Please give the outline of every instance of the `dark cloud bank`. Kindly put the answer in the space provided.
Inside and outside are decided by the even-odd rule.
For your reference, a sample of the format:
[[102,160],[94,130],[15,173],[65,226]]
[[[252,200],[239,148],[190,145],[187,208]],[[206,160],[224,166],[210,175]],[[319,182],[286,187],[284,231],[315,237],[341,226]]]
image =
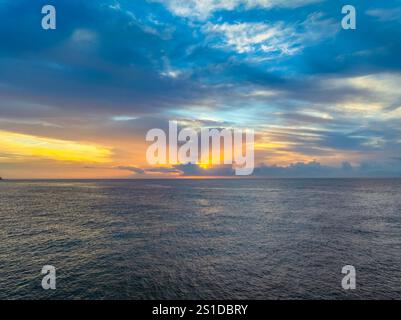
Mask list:
[[[248,178],[252,177],[257,178],[327,178],[367,178],[394,177],[401,178],[401,170],[399,167],[400,160],[396,159],[383,163],[372,163],[364,162],[358,165],[354,166],[347,162],[343,162],[339,167],[323,165],[316,161],[306,163],[302,162],[292,164],[288,166],[282,166],[262,164],[255,167],[253,174],[241,178]],[[230,166],[218,166],[206,169],[194,164],[182,164],[167,168],[148,168],[126,167],[120,167],[114,168],[119,170],[130,171],[136,176],[149,176],[149,174],[161,174],[174,173],[180,176],[185,177],[235,177],[235,170]]]

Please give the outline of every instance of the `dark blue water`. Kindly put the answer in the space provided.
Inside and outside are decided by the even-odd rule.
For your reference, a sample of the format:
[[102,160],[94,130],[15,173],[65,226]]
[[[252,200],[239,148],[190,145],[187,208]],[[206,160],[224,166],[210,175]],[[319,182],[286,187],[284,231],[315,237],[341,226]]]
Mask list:
[[[312,179],[308,180],[201,180],[127,181],[50,181],[0,182],[0,298],[13,299],[21,298],[88,299],[319,299],[401,298],[401,180],[372,180]],[[41,268],[49,264],[57,267],[57,290],[47,292],[41,288]],[[357,273],[357,290],[345,292],[341,286],[341,267],[349,264],[355,266]]]

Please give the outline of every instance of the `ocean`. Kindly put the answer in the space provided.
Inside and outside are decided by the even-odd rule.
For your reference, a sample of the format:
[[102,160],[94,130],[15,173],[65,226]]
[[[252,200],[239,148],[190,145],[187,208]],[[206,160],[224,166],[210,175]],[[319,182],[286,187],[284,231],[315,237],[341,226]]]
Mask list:
[[[401,299],[401,179],[348,179],[204,180],[24,181],[0,181],[0,299]],[[42,277],[41,271],[44,264],[56,267],[57,290],[44,290],[41,285]],[[356,268],[356,289],[346,291],[340,286],[344,276],[341,271],[346,264]]]

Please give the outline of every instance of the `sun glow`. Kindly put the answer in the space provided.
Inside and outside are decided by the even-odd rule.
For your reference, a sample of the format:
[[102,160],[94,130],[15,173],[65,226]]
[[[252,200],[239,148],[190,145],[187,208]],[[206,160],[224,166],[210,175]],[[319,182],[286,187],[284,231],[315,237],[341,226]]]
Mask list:
[[198,166],[203,169],[208,169],[212,167],[212,164],[206,163],[197,163]]

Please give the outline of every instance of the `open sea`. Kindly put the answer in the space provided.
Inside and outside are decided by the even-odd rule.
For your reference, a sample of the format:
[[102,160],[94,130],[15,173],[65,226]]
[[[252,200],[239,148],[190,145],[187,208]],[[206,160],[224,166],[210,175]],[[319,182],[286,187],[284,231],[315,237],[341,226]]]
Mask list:
[[[162,180],[90,181],[0,181],[0,299],[363,299],[401,299],[401,179],[283,179],[279,180]],[[54,265],[57,271],[57,289],[44,291],[41,286],[42,277],[41,270],[44,265]],[[346,291],[342,289],[342,268],[345,264],[356,267],[357,290]]]

